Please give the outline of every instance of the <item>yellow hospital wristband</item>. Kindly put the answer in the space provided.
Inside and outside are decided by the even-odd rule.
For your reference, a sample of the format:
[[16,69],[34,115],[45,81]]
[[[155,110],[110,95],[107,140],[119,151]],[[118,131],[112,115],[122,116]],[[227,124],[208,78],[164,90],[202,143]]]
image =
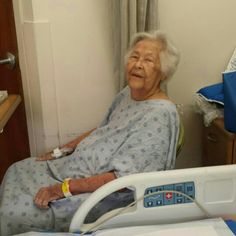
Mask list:
[[65,197],[67,198],[72,196],[72,195],[69,188],[69,184],[70,178],[68,178],[64,180],[62,184],[62,191]]

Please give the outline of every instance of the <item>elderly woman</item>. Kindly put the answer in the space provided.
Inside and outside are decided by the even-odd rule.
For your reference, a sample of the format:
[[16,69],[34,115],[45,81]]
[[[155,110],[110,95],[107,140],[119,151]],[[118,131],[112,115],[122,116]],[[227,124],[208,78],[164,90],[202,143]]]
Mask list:
[[133,39],[126,57],[126,74],[128,86],[121,91],[115,99],[101,124],[95,129],[64,146],[73,148],[73,152],[65,158],[53,158],[51,153],[37,158],[28,158],[12,165],[7,172],[3,181],[1,191],[1,229],[2,235],[9,235],[22,232],[42,229],[59,231],[68,230],[70,219],[77,208],[88,196],[92,192],[109,181],[122,176],[135,173],[165,170],[173,168],[175,163],[176,147],[179,129],[179,119],[175,104],[171,102],[165,92],[161,90],[160,84],[172,76],[177,66],[179,59],[179,54],[163,33],[158,31],[152,34],[146,33],[138,33]]

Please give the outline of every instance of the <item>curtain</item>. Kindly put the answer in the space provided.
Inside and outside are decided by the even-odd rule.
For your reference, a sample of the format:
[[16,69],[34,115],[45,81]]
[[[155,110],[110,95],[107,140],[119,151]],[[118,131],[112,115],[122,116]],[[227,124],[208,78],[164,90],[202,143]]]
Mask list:
[[124,57],[129,44],[131,38],[133,34],[137,32],[157,30],[158,26],[158,20],[157,16],[158,10],[158,0],[111,0],[112,24],[112,31],[114,46],[113,50],[114,52],[114,71],[116,82],[117,89],[120,90],[126,85],[124,65]]

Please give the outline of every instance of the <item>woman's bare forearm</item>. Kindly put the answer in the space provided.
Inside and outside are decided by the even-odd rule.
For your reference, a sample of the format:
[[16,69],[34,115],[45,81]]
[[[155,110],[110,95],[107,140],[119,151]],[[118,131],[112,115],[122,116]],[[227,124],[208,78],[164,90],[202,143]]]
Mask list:
[[71,179],[69,183],[70,192],[74,195],[82,193],[91,192],[95,191],[97,189],[107,183],[115,179],[116,179],[116,175],[112,172],[108,172],[99,175],[93,176],[87,178],[75,179]]
[[[81,141],[92,133],[95,129],[95,128],[89,131],[84,133],[74,140],[66,144],[61,146],[60,148],[69,148],[73,150],[69,150],[67,154],[64,155],[66,155],[71,154],[69,153],[73,152],[76,147]],[[46,153],[36,158],[37,161],[43,161],[55,159],[54,158],[52,155],[53,151]]]
[[[111,181],[116,178],[115,174],[112,172],[108,172],[99,175],[81,179],[71,179],[69,182],[69,189],[72,195],[74,195],[87,192],[92,192],[94,191],[103,185]],[[38,192],[36,194],[34,200],[35,205],[39,208],[42,209],[48,209],[49,207],[48,205],[51,201],[60,199],[65,197],[63,191],[62,184],[56,184],[54,185],[40,188]]]
[[96,128],[93,129],[84,133],[77,138],[62,146],[60,147],[62,148],[66,148],[64,147],[68,148],[72,148],[75,149],[78,144],[85,138],[91,134]]

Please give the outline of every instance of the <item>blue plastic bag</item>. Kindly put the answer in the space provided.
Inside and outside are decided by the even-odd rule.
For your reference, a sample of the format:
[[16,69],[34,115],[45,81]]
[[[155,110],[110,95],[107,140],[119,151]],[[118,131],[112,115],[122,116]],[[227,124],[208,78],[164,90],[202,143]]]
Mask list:
[[224,96],[223,87],[223,83],[220,83],[216,84],[204,87],[197,91],[197,95],[198,94],[203,97],[206,101],[216,103],[223,105],[224,105]]
[[236,71],[231,72],[223,73],[223,81],[224,99],[224,119],[225,129],[231,132],[236,133]]

